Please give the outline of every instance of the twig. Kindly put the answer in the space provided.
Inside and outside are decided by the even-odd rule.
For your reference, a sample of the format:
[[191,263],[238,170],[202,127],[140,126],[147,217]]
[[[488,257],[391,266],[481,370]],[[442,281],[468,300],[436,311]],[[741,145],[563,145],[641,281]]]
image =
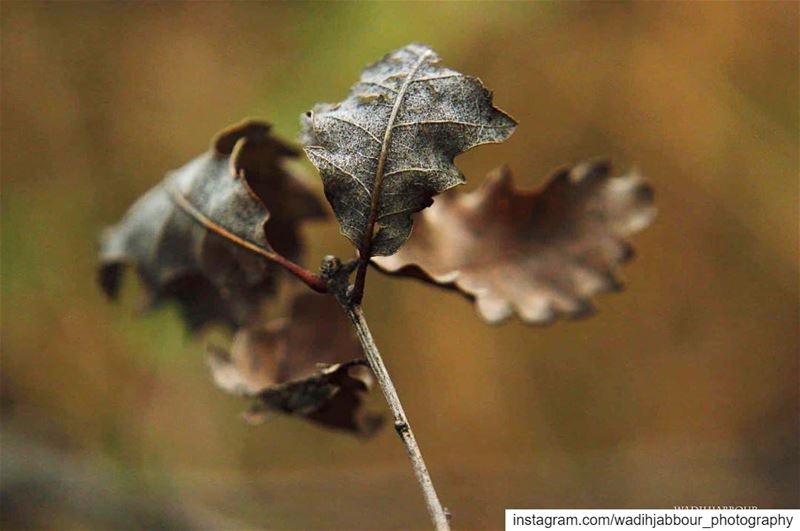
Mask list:
[[423,492],[429,513],[437,531],[449,531],[448,513],[439,500],[416,440],[395,388],[372,336],[360,305],[353,297],[354,286],[349,286],[348,279],[353,270],[360,266],[361,260],[356,260],[343,264],[336,257],[328,256],[323,259],[320,277],[328,282],[328,291],[333,294],[344,309],[354,326],[363,351],[372,371],[376,377],[393,415],[395,428],[406,448],[417,480]]
[[360,305],[346,305],[345,310],[354,325],[363,350],[369,364],[379,383],[394,417],[395,429],[406,447],[416,477],[423,492],[429,513],[437,531],[449,531],[449,524],[446,511],[440,502],[419,448],[392,381],[375,344]]

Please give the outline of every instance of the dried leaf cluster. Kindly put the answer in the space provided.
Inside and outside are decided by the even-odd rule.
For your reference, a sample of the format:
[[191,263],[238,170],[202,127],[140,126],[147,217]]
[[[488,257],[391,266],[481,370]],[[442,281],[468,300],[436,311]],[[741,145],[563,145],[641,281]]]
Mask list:
[[237,328],[230,352],[211,346],[209,360],[215,382],[225,391],[252,399],[252,405],[246,416],[251,422],[275,412],[298,415],[327,426],[370,436],[380,424],[380,417],[362,411],[361,401],[373,381],[360,360],[360,348],[335,300],[301,293],[292,300],[290,319],[266,321],[266,311],[286,273],[278,263],[263,259],[274,254],[294,261],[301,259],[303,244],[299,231],[303,222],[327,217],[322,205],[300,176],[287,171],[283,161],[300,155],[296,149],[271,135],[269,124],[249,120],[218,133],[208,152],[168,175],[165,180],[139,199],[118,224],[105,230],[101,239],[99,282],[109,297],[116,298],[125,268],[133,267],[145,286],[145,310],[171,300],[177,301],[190,331],[197,331],[214,322]]
[[[590,162],[557,172],[539,191],[516,190],[506,167],[492,172],[481,187],[470,194],[450,189],[466,180],[453,161],[457,155],[480,144],[505,141],[515,129],[515,121],[492,105],[492,95],[478,79],[438,66],[438,56],[429,47],[409,44],[366,68],[343,102],[318,105],[303,115],[301,137],[307,157],[319,171],[327,198],[344,235],[353,242],[358,254],[349,266],[341,268],[345,277],[357,269],[354,285],[345,290],[340,278],[313,275],[298,264],[303,259],[302,223],[326,217],[323,205],[299,174],[287,170],[285,162],[301,154],[295,147],[272,135],[268,124],[251,120],[225,130],[214,139],[211,150],[172,173],[136,202],[118,224],[106,230],[101,241],[100,285],[112,298],[117,294],[125,267],[134,267],[146,290],[146,308],[171,300],[179,302],[190,330],[215,322],[230,325],[236,332],[230,348],[212,347],[209,361],[215,382],[223,389],[253,401],[247,417],[257,421],[275,412],[297,415],[321,424],[369,436],[381,422],[379,418],[362,410],[362,396],[372,384],[370,375],[360,358],[358,345],[337,303],[358,306],[369,263],[384,273],[421,279],[434,285],[454,289],[474,300],[480,316],[494,324],[517,314],[525,323],[548,323],[558,316],[575,317],[589,313],[592,295],[620,287],[614,270],[632,255],[627,237],[648,225],[655,214],[650,187],[635,173],[613,177],[607,163]],[[277,286],[289,277],[289,272],[319,292],[332,291],[337,298],[308,294],[296,295],[284,312],[286,319],[266,320],[264,306],[274,303]]]

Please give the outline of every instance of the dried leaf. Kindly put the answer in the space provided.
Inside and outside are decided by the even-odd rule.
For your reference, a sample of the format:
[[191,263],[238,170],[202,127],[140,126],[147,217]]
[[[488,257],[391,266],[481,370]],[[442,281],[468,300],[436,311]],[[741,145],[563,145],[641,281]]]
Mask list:
[[234,339],[230,352],[212,347],[209,360],[215,382],[222,390],[255,400],[246,417],[252,421],[260,421],[273,412],[302,416],[312,421],[331,427],[355,432],[364,435],[371,435],[379,426],[383,417],[361,411],[362,396],[371,386],[373,377],[360,359],[360,347],[344,314],[334,298],[303,294],[294,299],[290,320],[277,320],[261,328],[254,327],[241,329]]
[[[304,116],[302,137],[307,155],[319,170],[323,180],[326,196],[332,205],[342,231],[361,251],[367,250],[369,255],[391,255],[408,239],[412,228],[411,214],[430,205],[432,196],[464,182],[464,177],[452,162],[456,155],[479,144],[501,142],[513,133],[515,121],[492,105],[492,94],[476,79],[436,65],[439,59],[435,52],[426,46],[412,44],[391,53],[378,62],[366,68],[346,99],[339,104],[320,104]],[[380,229],[373,234],[376,222]]]
[[516,312],[527,323],[547,323],[559,315],[576,317],[589,313],[592,308],[589,297],[599,292],[619,289],[620,284],[613,274],[617,266],[632,256],[632,248],[623,238],[646,227],[655,215],[652,190],[636,173],[610,178],[608,163],[597,162],[583,164],[556,173],[541,191],[530,192],[513,189],[511,174],[504,167],[491,174],[481,188],[471,193],[449,192],[436,199],[433,206],[417,216],[417,226],[409,242],[395,255],[372,259],[384,272],[420,278],[439,285],[450,286],[475,299],[479,314],[490,323],[501,322]]
[[[299,155],[295,149],[270,135],[270,125],[250,120],[221,132],[212,143],[212,150],[173,172],[136,202],[119,223],[105,230],[101,239],[99,280],[106,293],[113,298],[118,292],[122,274],[127,266],[134,266],[148,292],[148,308],[168,299],[176,299],[180,304],[189,327],[194,330],[212,321],[219,321],[233,325],[244,325],[256,318],[262,299],[274,292],[277,267],[242,246],[209,231],[186,212],[193,209],[243,240],[265,249],[272,249],[295,261],[302,250],[298,229],[301,221],[324,216],[322,205],[298,177],[286,171],[281,164],[287,159]],[[268,227],[270,235],[269,243],[265,231]]]

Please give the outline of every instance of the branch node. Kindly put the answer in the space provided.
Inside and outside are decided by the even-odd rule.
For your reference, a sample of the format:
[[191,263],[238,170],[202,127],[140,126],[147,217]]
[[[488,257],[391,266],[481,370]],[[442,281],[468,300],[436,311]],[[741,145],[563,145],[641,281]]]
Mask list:
[[339,303],[348,308],[350,301],[350,288],[348,280],[352,267],[350,262],[343,264],[339,258],[334,256],[328,255],[323,258],[320,267],[320,277],[325,283],[329,292],[333,294]]
[[409,427],[407,423],[399,420],[396,420],[394,424],[395,429],[398,434],[402,437],[405,433],[408,433],[409,429]]

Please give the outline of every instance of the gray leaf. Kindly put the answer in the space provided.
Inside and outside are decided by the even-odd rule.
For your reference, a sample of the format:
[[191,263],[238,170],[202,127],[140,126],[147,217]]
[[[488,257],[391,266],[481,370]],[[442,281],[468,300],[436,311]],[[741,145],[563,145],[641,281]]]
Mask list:
[[434,50],[422,45],[412,44],[393,52],[365,69],[345,100],[337,104],[320,104],[304,115],[302,137],[307,155],[319,170],[323,180],[326,196],[333,207],[343,233],[363,252],[373,255],[392,255],[409,238],[412,226],[411,214],[431,205],[432,196],[464,182],[465,178],[452,162],[455,156],[477,145],[502,142],[513,132],[517,122],[492,105],[492,95],[478,79],[436,65],[439,59]]
[[[247,121],[221,132],[213,142],[211,150],[169,174],[163,181],[140,198],[117,224],[106,229],[101,237],[99,278],[102,288],[112,298],[116,297],[124,270],[132,266],[144,283],[148,307],[156,306],[167,300],[177,300],[189,328],[195,330],[214,321],[239,326],[258,318],[258,310],[265,298],[273,294],[279,268],[238,244],[209,231],[190,216],[186,209],[190,207],[227,230],[241,240],[260,248],[273,249],[293,260],[298,258],[302,250],[299,226],[304,220],[318,218],[324,215],[321,204],[299,177],[283,170],[284,159],[298,155],[293,148],[270,134],[270,125],[261,122]],[[266,231],[268,223],[270,238],[268,242]],[[179,197],[188,207],[177,203]]]

